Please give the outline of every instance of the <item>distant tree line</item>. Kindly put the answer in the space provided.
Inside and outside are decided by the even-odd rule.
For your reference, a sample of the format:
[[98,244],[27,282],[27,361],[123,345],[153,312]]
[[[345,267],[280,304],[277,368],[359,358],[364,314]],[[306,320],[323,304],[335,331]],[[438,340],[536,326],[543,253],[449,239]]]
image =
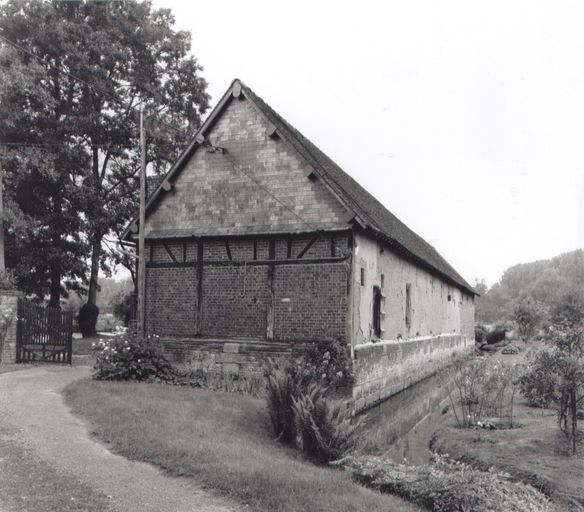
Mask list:
[[481,295],[476,302],[476,323],[491,324],[522,321],[528,330],[529,317],[534,316],[539,317],[542,322],[547,322],[554,311],[571,304],[584,304],[584,250],[576,250],[550,259],[515,265],[505,271],[500,281],[488,289],[483,281],[476,280],[475,286]]

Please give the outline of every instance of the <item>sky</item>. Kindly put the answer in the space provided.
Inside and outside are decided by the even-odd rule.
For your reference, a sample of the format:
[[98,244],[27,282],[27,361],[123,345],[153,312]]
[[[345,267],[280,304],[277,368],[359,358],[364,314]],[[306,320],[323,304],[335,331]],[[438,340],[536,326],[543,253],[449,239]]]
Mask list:
[[506,268],[519,263],[549,258],[584,246],[584,2],[578,1],[377,1],[306,1],[214,0],[210,2],[154,0],[155,7],[169,7],[176,16],[176,28],[192,32],[192,51],[202,65],[214,106],[234,78],[241,79],[404,222],[439,251],[470,282],[483,277],[489,286],[498,281]]

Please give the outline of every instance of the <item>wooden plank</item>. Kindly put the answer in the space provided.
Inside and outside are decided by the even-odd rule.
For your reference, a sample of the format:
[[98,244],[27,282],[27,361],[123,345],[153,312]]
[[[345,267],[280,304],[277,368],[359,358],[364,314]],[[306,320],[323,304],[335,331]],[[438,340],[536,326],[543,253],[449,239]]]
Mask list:
[[275,241],[273,238],[269,240],[269,264],[267,273],[270,299],[269,299],[267,311],[267,328],[266,337],[270,340],[274,338],[275,303],[275,293],[274,284],[275,266],[273,262],[275,261]]
[[173,262],[176,263],[178,263],[178,261],[170,249],[170,248],[166,242],[167,241],[162,240],[162,244],[168,254]]
[[300,253],[296,256],[297,259],[301,259],[304,255],[312,246],[318,239],[320,235],[315,235],[315,236],[310,239],[310,240]]
[[[215,260],[207,260],[203,262],[203,266],[255,266],[268,265],[272,264],[277,266],[280,265],[295,265],[322,264],[339,263],[347,260],[350,255],[318,258],[287,259],[267,260]],[[181,268],[198,267],[197,261],[191,262],[180,262],[176,263],[168,262],[159,262],[145,265],[148,268]]]
[[197,265],[196,269],[197,279],[197,306],[196,329],[196,334],[199,335],[202,329],[203,297],[203,263],[204,251],[203,240],[199,239],[197,243]]

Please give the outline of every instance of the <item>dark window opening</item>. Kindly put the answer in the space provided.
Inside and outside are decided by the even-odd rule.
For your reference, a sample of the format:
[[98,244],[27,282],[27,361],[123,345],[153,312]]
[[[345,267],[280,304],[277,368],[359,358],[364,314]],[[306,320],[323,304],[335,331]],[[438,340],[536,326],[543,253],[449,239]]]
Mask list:
[[360,273],[360,282],[361,286],[364,286],[365,284],[365,269],[362,267],[361,266]]
[[384,274],[381,274],[380,277],[380,286],[382,290],[384,287]]
[[380,338],[382,330],[381,327],[381,310],[382,296],[380,287],[374,286],[373,291],[373,332],[375,337]]
[[410,284],[406,284],[406,304],[405,321],[407,329],[410,329],[411,325],[411,286]]

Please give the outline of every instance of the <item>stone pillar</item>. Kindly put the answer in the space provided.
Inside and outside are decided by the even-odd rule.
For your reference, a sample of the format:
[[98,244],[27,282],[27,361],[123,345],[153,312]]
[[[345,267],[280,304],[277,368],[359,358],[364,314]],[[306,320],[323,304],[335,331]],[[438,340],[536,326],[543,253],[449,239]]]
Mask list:
[[17,300],[22,294],[16,290],[8,290],[0,289],[0,363],[16,363],[16,341],[17,319]]

